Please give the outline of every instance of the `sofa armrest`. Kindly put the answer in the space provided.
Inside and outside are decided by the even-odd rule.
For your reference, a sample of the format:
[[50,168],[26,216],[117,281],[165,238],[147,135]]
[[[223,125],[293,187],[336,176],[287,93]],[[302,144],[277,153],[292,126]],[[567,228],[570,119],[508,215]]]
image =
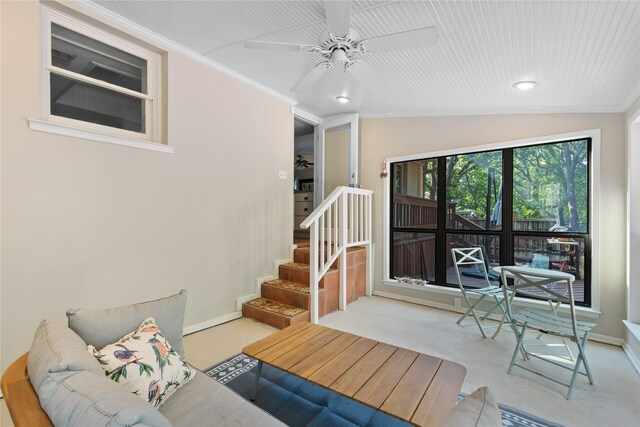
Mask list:
[[0,384],[5,401],[15,427],[48,427],[53,426],[49,418],[40,405],[39,398],[28,379],[27,372],[27,361],[29,353],[26,353],[10,365],[2,377]]

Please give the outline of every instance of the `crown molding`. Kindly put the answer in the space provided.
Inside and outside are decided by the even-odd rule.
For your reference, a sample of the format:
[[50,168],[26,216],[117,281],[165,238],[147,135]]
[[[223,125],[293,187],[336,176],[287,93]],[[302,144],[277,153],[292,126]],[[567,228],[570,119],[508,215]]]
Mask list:
[[412,113],[360,113],[360,118],[399,118],[422,117],[457,116],[496,115],[540,114],[592,114],[615,113],[625,113],[631,104],[627,108],[620,106],[590,107],[529,107],[513,109],[479,109],[457,110],[439,112],[427,111]]
[[[219,71],[226,75],[238,80],[274,97],[286,102],[291,105],[296,105],[298,101],[272,89],[244,75],[234,71],[200,54],[162,36],[134,22],[120,16],[99,5],[87,0],[64,0],[66,1],[55,0],[55,3],[60,5],[88,15],[93,18],[101,20],[107,20],[106,24],[118,27],[118,29],[127,32],[133,32],[132,36],[139,35],[146,41],[164,50],[171,50],[182,54],[190,58]],[[51,5],[51,0],[46,3]]]

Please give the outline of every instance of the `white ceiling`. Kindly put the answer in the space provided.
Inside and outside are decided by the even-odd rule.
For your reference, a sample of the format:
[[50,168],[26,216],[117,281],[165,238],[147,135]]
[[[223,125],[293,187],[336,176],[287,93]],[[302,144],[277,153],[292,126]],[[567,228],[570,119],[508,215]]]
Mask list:
[[[352,111],[367,115],[424,115],[506,113],[540,111],[625,111],[640,94],[640,1],[353,1],[351,26],[364,38],[435,25],[440,36],[434,47],[367,55],[365,59],[390,86],[373,94],[349,75],[334,67],[307,93],[294,93],[289,89],[322,58],[316,53],[271,52],[247,49],[241,44],[245,39],[314,44],[326,27],[324,4],[320,1],[122,1],[91,0],[105,9],[151,31],[281,94],[299,101],[300,107],[320,116]],[[511,84],[522,80],[536,80],[540,85],[527,93],[513,89]],[[344,105],[335,102],[336,95],[346,95],[354,101]]]

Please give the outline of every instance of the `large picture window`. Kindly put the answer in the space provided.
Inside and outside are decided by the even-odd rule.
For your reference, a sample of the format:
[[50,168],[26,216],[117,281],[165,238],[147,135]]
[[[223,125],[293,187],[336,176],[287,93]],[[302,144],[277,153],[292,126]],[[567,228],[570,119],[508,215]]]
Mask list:
[[[390,261],[390,277],[404,281],[449,286],[458,286],[451,258],[451,248],[482,246],[488,267],[503,265],[523,265],[567,272],[575,276],[574,288],[576,304],[591,306],[591,245],[589,199],[589,179],[591,156],[591,138],[572,140],[471,153],[453,154],[432,158],[391,163]],[[467,286],[484,286],[475,271],[463,271],[462,279]],[[498,276],[491,273],[490,280],[497,282]]]

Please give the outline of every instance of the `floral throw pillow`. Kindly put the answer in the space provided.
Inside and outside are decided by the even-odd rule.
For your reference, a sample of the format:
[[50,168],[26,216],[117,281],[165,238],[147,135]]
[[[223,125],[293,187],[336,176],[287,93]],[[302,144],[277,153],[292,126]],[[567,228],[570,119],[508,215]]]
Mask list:
[[106,346],[99,351],[92,346],[88,346],[88,349],[100,363],[108,376],[113,380],[125,386],[133,393],[156,407],[160,406],[167,398],[183,385],[193,378],[195,370],[182,360],[160,331],[153,317],[149,317],[143,321],[138,329],[125,336],[117,342]]

